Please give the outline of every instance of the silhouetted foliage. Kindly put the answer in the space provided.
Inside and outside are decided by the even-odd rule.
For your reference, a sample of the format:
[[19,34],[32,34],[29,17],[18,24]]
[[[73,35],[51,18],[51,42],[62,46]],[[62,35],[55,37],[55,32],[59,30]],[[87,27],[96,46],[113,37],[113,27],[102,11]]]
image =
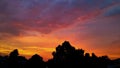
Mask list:
[[11,58],[17,57],[19,54],[17,49],[16,49],[12,51],[9,56]]
[[10,53],[10,54],[8,58],[8,68],[24,68],[27,60],[25,57],[21,56],[20,57],[17,49],[16,49],[14,50]]
[[27,68],[46,68],[45,63],[46,62],[44,62],[42,57],[36,54],[34,55],[28,60],[27,64]]
[[84,53],[86,52],[82,49],[75,49],[75,47],[74,47],[67,41],[66,41],[61,44],[63,45],[58,45],[56,48],[56,52],[55,50],[52,54],[53,56],[54,57],[50,59],[46,62],[44,62],[42,57],[36,54],[31,57],[30,59],[26,59],[25,57],[21,56],[19,56],[19,53],[17,49],[13,50],[9,55],[10,56],[0,56],[0,68],[120,68],[120,59],[115,60],[111,60],[107,57],[109,56],[99,56],[99,57],[94,54],[95,53],[89,54],[91,53]]
[[76,49],[72,46],[71,45],[68,41],[64,41],[66,42],[62,43],[62,45],[58,45],[58,47],[56,47],[56,51],[52,53],[53,57],[53,59],[51,59],[47,62],[48,64],[48,68],[107,68],[107,66],[110,60],[109,58],[104,56],[105,57],[97,57],[93,52],[91,57],[89,53],[83,53],[86,52],[82,49]]

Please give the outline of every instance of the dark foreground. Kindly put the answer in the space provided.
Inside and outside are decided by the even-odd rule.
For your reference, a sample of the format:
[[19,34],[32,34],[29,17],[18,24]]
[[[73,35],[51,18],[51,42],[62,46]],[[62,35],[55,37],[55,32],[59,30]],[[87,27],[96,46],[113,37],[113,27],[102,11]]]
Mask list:
[[21,56],[20,57],[17,49],[16,49],[12,51],[9,55],[10,56],[0,56],[0,68],[120,68],[120,59],[112,60],[107,57],[109,56],[98,56],[100,57],[96,56],[93,52],[91,55],[91,57],[89,53],[84,53],[84,50],[82,49],[75,49],[73,46],[72,47],[68,41],[66,41],[61,45],[59,45],[56,47],[56,51],[52,53],[53,57],[54,58],[47,60],[49,61],[44,62],[42,57],[36,54],[31,57],[30,59],[26,59],[25,57]]

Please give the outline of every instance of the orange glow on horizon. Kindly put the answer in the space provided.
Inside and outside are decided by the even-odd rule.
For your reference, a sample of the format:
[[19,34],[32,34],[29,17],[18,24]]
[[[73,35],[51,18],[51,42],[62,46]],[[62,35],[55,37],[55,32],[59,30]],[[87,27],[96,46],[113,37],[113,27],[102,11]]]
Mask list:
[[[44,60],[46,61],[51,58],[52,58],[52,52],[55,51],[56,44],[55,46],[50,48],[51,47],[45,47],[47,46],[41,47],[32,45],[28,47],[20,47],[18,48],[19,52],[19,54],[26,57],[26,58],[30,58],[32,55],[37,54],[38,54],[43,57]],[[114,59],[120,56],[120,55],[116,54],[118,55],[115,55],[107,53],[105,54],[106,49],[105,52],[103,49],[101,53],[101,50],[88,50],[90,49],[86,47],[86,49],[81,43],[80,45],[82,46],[79,46],[79,44],[72,43],[70,42],[72,46],[74,46],[76,49],[81,48],[85,50],[85,54],[86,52],[91,54],[93,52],[98,56],[107,55],[112,59]],[[8,54],[14,49],[16,49],[16,47],[6,46],[8,47],[1,46],[0,48],[0,52],[7,54]],[[53,43],[55,42],[51,42],[52,45],[55,45]],[[29,40],[25,38],[24,42],[26,40]],[[26,41],[28,42],[30,41]],[[59,45],[58,43],[57,45]]]

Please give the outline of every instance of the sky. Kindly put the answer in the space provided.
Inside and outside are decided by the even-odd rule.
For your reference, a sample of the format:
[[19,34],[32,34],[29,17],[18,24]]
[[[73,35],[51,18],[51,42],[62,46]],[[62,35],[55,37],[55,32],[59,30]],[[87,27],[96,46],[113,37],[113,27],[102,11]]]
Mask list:
[[19,50],[20,55],[24,56],[29,58],[30,57],[35,54],[38,54],[43,57],[44,60],[48,60],[48,59],[52,58],[52,53],[58,45],[63,43],[65,40],[70,42],[72,46],[74,46],[76,49],[81,48],[85,50],[85,52],[91,53],[94,52],[97,56],[107,55],[112,59],[116,58],[120,58],[120,0],[0,0],[0,55],[8,55],[12,50],[17,49]]

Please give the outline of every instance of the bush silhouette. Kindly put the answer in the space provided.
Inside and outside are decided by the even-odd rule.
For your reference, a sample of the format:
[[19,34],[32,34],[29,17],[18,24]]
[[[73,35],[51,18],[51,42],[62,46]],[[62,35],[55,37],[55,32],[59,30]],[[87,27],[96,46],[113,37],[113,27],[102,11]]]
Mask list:
[[111,67],[115,66],[113,67],[116,68],[114,67],[119,68],[120,66],[119,67],[120,63],[119,65],[120,62],[116,61],[118,62],[110,60],[108,56],[96,56],[93,52],[92,54],[88,53],[85,53],[85,50],[81,49],[75,49],[75,47],[74,47],[67,41],[66,41],[61,44],[63,45],[58,45],[56,48],[56,52],[55,50],[52,54],[53,56],[54,57],[45,62],[41,56],[37,54],[33,55],[30,59],[26,59],[25,57],[21,56],[19,56],[19,53],[17,49],[13,50],[9,55],[10,56],[0,56],[0,68],[107,68],[113,66]]
[[13,50],[9,55],[8,60],[8,68],[24,68],[27,61],[27,59],[25,57],[21,56],[19,56],[19,53],[17,49]]
[[18,56],[19,54],[17,49],[13,50],[10,54],[9,57],[13,58]]
[[28,60],[27,64],[27,68],[46,68],[45,63],[46,62],[44,62],[42,57],[36,54],[34,55]]

